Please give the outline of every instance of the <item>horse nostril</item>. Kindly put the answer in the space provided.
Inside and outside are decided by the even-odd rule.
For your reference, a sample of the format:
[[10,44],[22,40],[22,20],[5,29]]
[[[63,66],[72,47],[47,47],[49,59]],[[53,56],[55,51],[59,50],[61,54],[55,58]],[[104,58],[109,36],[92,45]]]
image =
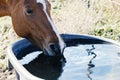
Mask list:
[[51,43],[49,46],[52,51],[59,54],[61,50],[60,51],[60,47],[58,43],[57,44]]

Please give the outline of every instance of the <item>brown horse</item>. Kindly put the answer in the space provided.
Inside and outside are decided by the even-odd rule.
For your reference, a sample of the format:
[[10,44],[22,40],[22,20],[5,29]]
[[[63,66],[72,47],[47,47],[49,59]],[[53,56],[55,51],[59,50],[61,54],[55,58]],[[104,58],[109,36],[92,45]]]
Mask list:
[[58,33],[52,20],[50,14],[50,7],[51,9],[50,3],[46,0],[0,0],[0,16],[11,16],[14,29],[17,34],[18,35],[22,37],[26,38],[34,44],[38,46],[39,48],[43,50],[46,55],[53,56],[61,56],[62,53],[65,46],[65,44],[64,42]]

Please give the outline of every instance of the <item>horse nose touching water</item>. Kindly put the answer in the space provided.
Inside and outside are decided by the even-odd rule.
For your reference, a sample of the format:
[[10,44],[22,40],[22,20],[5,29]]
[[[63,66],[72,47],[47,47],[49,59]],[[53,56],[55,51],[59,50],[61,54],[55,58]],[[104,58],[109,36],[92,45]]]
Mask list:
[[53,56],[61,56],[63,51],[65,47],[65,43],[64,42],[58,33],[54,24],[51,18],[50,13],[50,7],[51,9],[50,3],[46,0],[1,0],[0,3],[0,16],[11,16],[14,29],[17,34],[18,35],[22,37],[26,38],[38,47],[43,50],[46,55]]

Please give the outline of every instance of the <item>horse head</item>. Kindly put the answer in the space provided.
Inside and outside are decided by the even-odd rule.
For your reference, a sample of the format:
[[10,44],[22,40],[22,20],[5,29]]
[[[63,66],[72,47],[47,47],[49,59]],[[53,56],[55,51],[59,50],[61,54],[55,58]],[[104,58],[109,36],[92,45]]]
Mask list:
[[52,20],[50,15],[50,11],[51,7],[49,2],[46,0],[1,0],[0,3],[0,16],[11,16],[12,20],[13,26],[14,29],[17,34],[18,35],[24,38],[26,38],[38,47],[43,50],[46,55],[53,56],[61,56],[65,46],[65,44],[64,42],[58,33],[54,24]]

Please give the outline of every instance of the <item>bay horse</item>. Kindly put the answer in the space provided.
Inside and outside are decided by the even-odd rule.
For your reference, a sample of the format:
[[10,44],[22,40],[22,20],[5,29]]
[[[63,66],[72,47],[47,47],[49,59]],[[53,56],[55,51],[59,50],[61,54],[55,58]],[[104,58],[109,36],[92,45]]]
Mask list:
[[51,7],[50,3],[46,0],[0,0],[0,17],[3,16],[11,16],[12,20],[12,22],[14,30],[17,34],[17,35],[21,37],[26,38],[31,42],[37,46],[39,48],[44,51],[45,55],[52,56],[61,56],[65,47],[65,44],[63,40],[58,33],[51,17],[50,12]]

